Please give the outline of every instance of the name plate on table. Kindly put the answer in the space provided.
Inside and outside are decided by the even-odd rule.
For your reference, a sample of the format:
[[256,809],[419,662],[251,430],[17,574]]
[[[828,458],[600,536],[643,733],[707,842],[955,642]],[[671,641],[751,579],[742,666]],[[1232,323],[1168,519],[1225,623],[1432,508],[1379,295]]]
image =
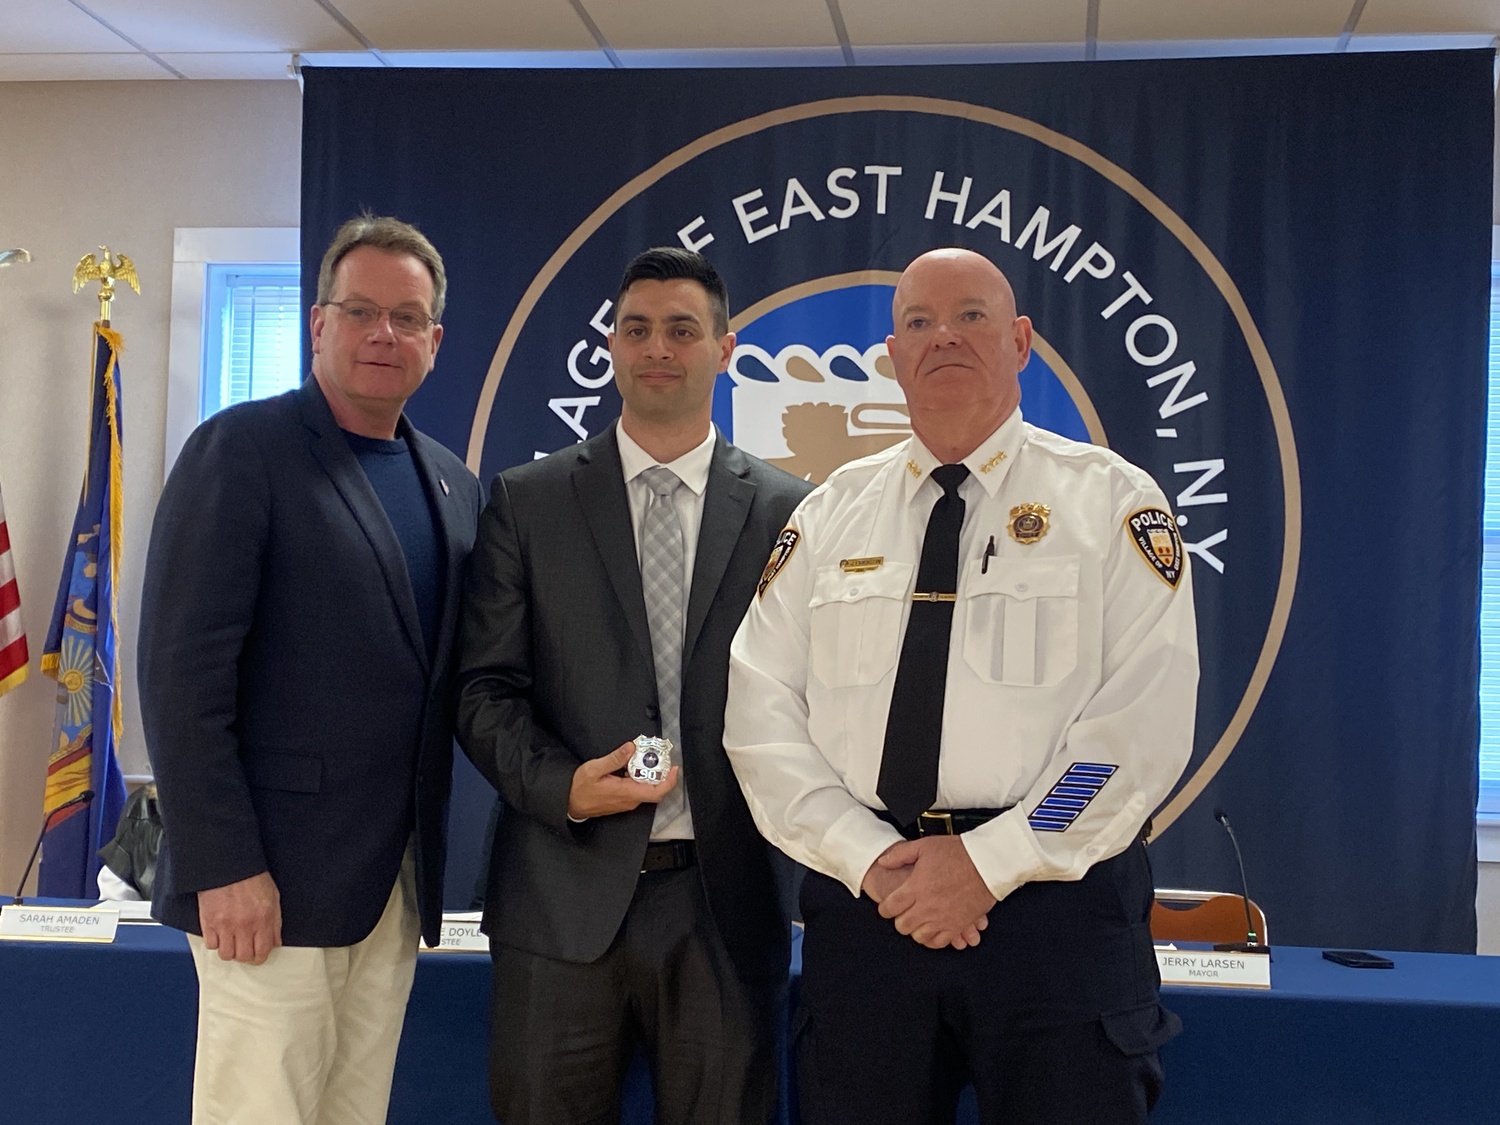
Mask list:
[[1204,985],[1220,987],[1270,988],[1270,956],[1266,954],[1225,952],[1202,949],[1179,949],[1172,946],[1156,946],[1155,952],[1162,983],[1176,985]]
[[430,951],[443,952],[489,952],[489,938],[480,931],[480,922],[478,913],[458,915],[445,915],[441,924],[439,945]]
[[0,909],[0,939],[43,941],[107,943],[114,941],[120,911],[114,909],[44,906],[7,905]]

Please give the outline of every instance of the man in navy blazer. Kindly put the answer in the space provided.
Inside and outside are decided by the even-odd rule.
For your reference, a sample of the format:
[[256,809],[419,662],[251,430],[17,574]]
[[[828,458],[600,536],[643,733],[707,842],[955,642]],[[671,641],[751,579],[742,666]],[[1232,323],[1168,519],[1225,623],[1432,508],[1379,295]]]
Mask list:
[[311,319],[312,377],[296,392],[227,409],[200,426],[183,449],[159,500],[147,562],[139,651],[141,710],[165,828],[152,912],[188,933],[201,986],[193,1119],[195,1123],[382,1122],[420,933],[435,946],[440,924],[452,739],[450,657],[463,571],[481,503],[479,484],[456,456],[410,426],[402,407],[432,369],[440,341],[445,278],[441,257],[420,231],[398,220],[366,216],[344,224],[324,257]]

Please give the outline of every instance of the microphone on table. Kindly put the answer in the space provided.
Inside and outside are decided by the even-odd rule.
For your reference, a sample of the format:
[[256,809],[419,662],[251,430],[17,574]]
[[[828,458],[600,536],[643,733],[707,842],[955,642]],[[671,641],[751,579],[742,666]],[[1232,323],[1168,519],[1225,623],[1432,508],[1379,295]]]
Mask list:
[[44,817],[42,828],[19,883],[11,905],[21,905],[23,901],[23,889],[37,858],[42,843],[52,821],[57,815],[70,808],[92,801],[95,796],[94,790],[85,790],[84,792],[54,809]]
[[1247,940],[1243,942],[1214,944],[1214,950],[1222,952],[1261,953],[1270,954],[1270,947],[1260,942],[1254,926],[1250,909],[1250,900],[1242,853],[1233,829],[1223,809],[1216,806],[1213,810],[1213,817],[1226,831],[1230,839],[1238,863],[1241,879],[1246,921]]

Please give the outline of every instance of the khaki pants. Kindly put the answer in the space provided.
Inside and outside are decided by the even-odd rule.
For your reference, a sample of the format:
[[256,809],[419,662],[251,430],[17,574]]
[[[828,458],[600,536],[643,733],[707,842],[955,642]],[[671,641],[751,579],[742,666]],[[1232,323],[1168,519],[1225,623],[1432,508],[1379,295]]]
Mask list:
[[224,961],[196,935],[188,935],[200,985],[199,1019],[193,1090],[192,1125],[381,1125],[386,1121],[395,1059],[415,967],[419,933],[412,854],[410,849],[383,914],[372,933],[354,946],[328,948],[278,947],[261,966]]

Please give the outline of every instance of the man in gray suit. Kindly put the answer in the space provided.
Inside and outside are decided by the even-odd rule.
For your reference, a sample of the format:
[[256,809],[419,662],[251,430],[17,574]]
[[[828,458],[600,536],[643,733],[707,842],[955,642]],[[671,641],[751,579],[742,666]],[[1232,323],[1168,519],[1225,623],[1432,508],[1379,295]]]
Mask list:
[[[734,448],[711,425],[712,391],[733,350],[724,284],[701,254],[664,247],[641,254],[628,266],[617,297],[611,351],[623,407],[618,425],[579,445],[506,472],[494,481],[471,560],[461,621],[459,739],[506,804],[494,840],[484,924],[495,961],[490,1072],[492,1107],[506,1125],[607,1122],[618,1119],[621,1083],[637,1046],[649,1055],[661,1125],[768,1122],[776,1110],[775,1024],[785,983],[789,941],[767,847],[755,827],[722,745],[729,647],[779,533],[810,486]],[[640,734],[670,737],[675,765],[659,786],[621,776]]]

